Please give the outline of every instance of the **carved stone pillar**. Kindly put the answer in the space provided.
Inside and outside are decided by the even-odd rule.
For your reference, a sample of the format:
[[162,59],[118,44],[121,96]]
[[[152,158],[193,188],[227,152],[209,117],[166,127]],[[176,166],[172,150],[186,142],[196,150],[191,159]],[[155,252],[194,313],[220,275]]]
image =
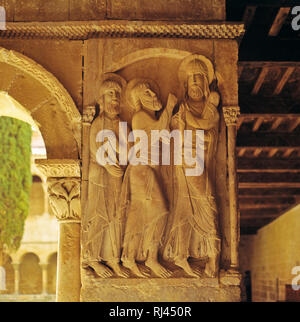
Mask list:
[[40,265],[42,269],[42,293],[43,295],[47,295],[48,291],[47,293],[48,283],[48,264],[40,264]]
[[[82,150],[82,191],[81,196],[82,204],[83,208],[86,203],[87,198],[88,184],[89,162],[89,137],[91,124],[95,115],[95,106],[87,106],[86,108],[85,106],[83,113],[82,134],[83,141],[87,143],[83,145]],[[82,209],[82,214],[84,211],[84,209]]]
[[237,123],[238,117],[240,114],[240,108],[237,106],[224,106],[223,109],[224,117],[227,128],[227,136],[228,156],[227,160],[228,166],[228,179],[229,197],[230,219],[230,261],[230,272],[234,273],[238,271],[239,265],[238,251],[239,237],[239,224],[238,199],[236,168],[236,145]]
[[14,293],[15,295],[19,295],[19,291],[20,277],[20,265],[19,263],[15,263],[13,264],[14,272]]
[[57,281],[56,300],[59,302],[75,302],[80,300],[80,244],[81,214],[80,191],[80,165],[78,160],[36,160],[37,167],[48,177],[48,190],[50,205],[59,222],[59,239]]

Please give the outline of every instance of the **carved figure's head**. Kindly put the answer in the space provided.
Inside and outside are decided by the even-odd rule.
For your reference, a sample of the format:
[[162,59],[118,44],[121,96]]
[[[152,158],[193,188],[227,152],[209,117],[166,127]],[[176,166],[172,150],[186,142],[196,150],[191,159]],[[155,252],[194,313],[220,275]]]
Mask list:
[[102,77],[101,84],[99,92],[99,97],[98,102],[100,106],[100,115],[104,110],[104,112],[112,115],[116,115],[120,114],[120,110],[121,110],[120,106],[122,99],[122,94],[126,87],[126,81],[122,77],[117,74],[113,73],[105,73]]
[[186,78],[187,93],[188,97],[195,101],[199,101],[203,99],[203,98],[207,98],[209,94],[208,73],[206,65],[200,60],[194,59],[188,64],[187,69],[187,80]]
[[122,89],[120,85],[115,81],[111,80],[107,80],[102,83],[100,90],[100,106],[102,102],[102,107],[103,109],[106,113],[115,115],[120,113],[120,102]]
[[180,82],[184,85],[185,95],[190,99],[194,101],[200,101],[204,100],[208,98],[210,92],[209,87],[214,77],[214,69],[211,61],[204,56],[196,54],[186,57],[182,62],[179,69],[179,78]]
[[153,81],[141,80],[132,80],[128,85],[128,95],[127,95],[129,103],[135,111],[137,111],[143,108],[153,111],[158,111],[162,108],[162,104],[158,98],[157,93],[157,85]]

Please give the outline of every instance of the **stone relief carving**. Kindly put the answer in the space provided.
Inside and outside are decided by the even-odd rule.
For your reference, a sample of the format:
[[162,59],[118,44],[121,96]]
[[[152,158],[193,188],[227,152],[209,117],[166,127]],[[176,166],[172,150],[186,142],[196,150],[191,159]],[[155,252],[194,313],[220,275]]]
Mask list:
[[[213,65],[206,57],[199,55],[190,55],[182,61],[179,70],[179,80],[185,94],[184,98],[177,106],[177,97],[169,93],[165,108],[160,98],[160,88],[153,79],[131,79],[128,83],[117,74],[106,74],[101,85],[99,102],[100,110],[99,114],[92,123],[90,133],[90,153],[88,195],[88,202],[83,220],[83,268],[92,268],[96,275],[103,278],[110,277],[114,274],[120,277],[152,277],[171,278],[174,271],[178,270],[186,276],[198,278],[204,276],[214,277],[218,274],[221,243],[219,232],[218,209],[215,198],[215,168],[220,116],[218,110],[221,95],[213,88],[216,78]],[[118,144],[120,140],[119,125],[122,107],[130,110],[132,131],[141,130],[151,137],[150,130],[179,130],[185,138],[184,131],[190,130],[194,133],[198,130],[204,130],[204,139],[200,146],[204,151],[204,167],[202,175],[187,175],[186,171],[192,167],[188,164],[164,166],[168,176],[163,176],[162,166],[153,160],[152,147],[170,143],[170,137],[161,136],[147,145],[147,153],[142,155],[141,150],[135,148],[142,145],[141,139],[135,146],[128,145],[129,158],[137,159],[139,163],[135,165],[131,163],[127,166],[120,162],[119,148],[115,147],[116,163],[102,166],[97,163],[97,150],[101,144],[95,141],[100,130],[111,130],[116,136]],[[195,134],[190,141],[193,155],[199,143]],[[138,141],[133,132],[133,143]],[[128,126],[127,137],[130,130]]]
[[124,225],[119,215],[118,210],[120,199],[122,180],[125,169],[117,159],[115,165],[100,166],[97,162],[96,152],[101,144],[96,142],[97,134],[102,130],[112,130],[119,139],[120,106],[121,98],[127,82],[117,75],[111,74],[106,74],[101,85],[99,103],[100,110],[99,114],[93,122],[90,131],[90,159],[89,172],[88,199],[86,215],[83,221],[83,231],[82,235],[84,247],[83,256],[83,264],[87,267],[91,267],[99,277],[107,277],[112,276],[112,272],[121,277],[128,277],[127,272],[120,265],[121,247]]
[[[168,213],[168,207],[162,190],[158,165],[152,165],[151,158],[151,146],[150,144],[143,164],[128,166],[123,184],[123,193],[122,200],[125,205],[124,217],[126,222],[125,234],[123,243],[122,262],[134,275],[141,277],[145,276],[145,272],[141,272],[135,261],[143,262],[156,276],[163,277],[170,277],[170,272],[158,263],[158,255],[159,247],[161,243]],[[152,80],[144,80],[134,79],[128,84],[126,97],[128,103],[134,111],[132,122],[132,130],[144,130],[148,137],[151,137],[151,130],[159,130],[168,129],[172,114],[172,111],[177,101],[176,97],[170,94],[167,106],[157,120],[154,113],[161,110],[162,104],[158,98],[158,87]],[[151,144],[158,144],[152,140]]]
[[[204,139],[204,170],[201,176],[187,176],[185,169],[189,165],[175,166],[173,182],[175,204],[169,222],[169,228],[166,234],[167,238],[164,253],[165,259],[172,260],[190,276],[197,277],[200,271],[196,269],[192,269],[188,262],[188,258],[199,259],[208,257],[205,270],[206,275],[213,277],[217,274],[220,249],[220,239],[218,233],[217,209],[213,182],[215,162],[219,124],[219,114],[217,110],[220,98],[217,92],[209,90],[214,77],[214,71],[211,62],[203,56],[194,55],[186,57],[180,66],[179,77],[185,89],[185,99],[180,106],[179,110],[172,119],[172,127],[181,130],[205,130]],[[197,143],[194,137],[191,143],[194,154]]]
[[80,180],[76,178],[48,178],[48,189],[49,201],[53,211],[55,215],[59,221],[73,221],[80,222],[81,218],[80,190]]

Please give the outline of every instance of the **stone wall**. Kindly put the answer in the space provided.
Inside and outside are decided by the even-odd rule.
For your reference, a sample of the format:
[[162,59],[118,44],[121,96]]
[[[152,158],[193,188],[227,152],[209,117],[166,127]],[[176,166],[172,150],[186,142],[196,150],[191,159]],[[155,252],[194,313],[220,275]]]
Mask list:
[[16,22],[33,21],[67,21],[90,20],[117,19],[157,20],[200,20],[204,21],[219,20],[225,20],[225,0],[157,0],[153,1],[143,0],[65,0],[30,0],[0,0],[0,5],[6,7],[7,16],[7,20]]
[[257,235],[253,236],[243,236],[241,242],[240,248],[241,260],[241,269],[244,274],[246,270],[251,270],[252,284],[252,297],[253,301],[286,301],[286,285],[291,285],[292,281],[295,276],[292,272],[293,267],[300,266],[300,254],[299,250],[300,244],[300,205],[298,205],[268,225],[259,230]]

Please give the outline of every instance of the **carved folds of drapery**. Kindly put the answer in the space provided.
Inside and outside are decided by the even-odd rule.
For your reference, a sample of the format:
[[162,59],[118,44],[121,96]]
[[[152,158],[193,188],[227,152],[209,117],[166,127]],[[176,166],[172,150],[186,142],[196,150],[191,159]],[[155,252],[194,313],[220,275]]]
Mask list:
[[80,165],[78,160],[36,160],[37,166],[42,173],[47,176],[49,201],[53,211],[59,221],[77,222],[81,221],[80,189]]
[[[216,202],[216,188],[215,171],[217,159],[220,122],[220,95],[216,89],[217,78],[212,61],[204,56],[196,54],[190,54],[181,61],[178,71],[178,89],[171,92],[165,88],[165,84],[156,81],[149,74],[147,78],[131,77],[125,81],[117,72],[106,74],[99,91],[99,113],[93,121],[85,142],[89,142],[89,152],[83,155],[89,158],[89,166],[86,178],[87,184],[87,205],[82,224],[83,232],[82,236],[84,267],[89,267],[100,277],[109,277],[114,274],[120,277],[129,277],[128,270],[133,276],[147,277],[145,270],[151,271],[152,276],[165,278],[179,276],[169,264],[176,264],[178,273],[193,277],[209,276],[214,277],[218,275],[221,249],[221,238],[218,218],[220,211]],[[142,131],[151,137],[151,130],[176,130],[181,133],[187,130],[195,132],[201,130],[204,134],[204,161],[206,165],[202,174],[188,174],[190,169],[185,163],[178,167],[171,164],[163,168],[159,164],[150,165],[153,157],[151,146],[157,143],[152,142],[143,155],[143,163],[135,166],[122,164],[116,155],[115,165],[100,164],[96,156],[104,142],[95,139],[102,129],[116,133],[116,141],[120,138],[119,125],[125,118],[128,124],[128,130]],[[234,107],[225,107],[224,114],[227,125],[234,123],[239,111]],[[87,128],[94,118],[95,108],[87,106],[83,116],[83,121]],[[197,152],[197,142],[190,142],[193,154]],[[160,115],[155,118],[154,111],[160,111]],[[205,260],[205,267],[201,266],[200,260]],[[161,100],[163,90],[166,101]],[[114,147],[111,152],[120,152]],[[168,144],[165,137],[163,143]]]

